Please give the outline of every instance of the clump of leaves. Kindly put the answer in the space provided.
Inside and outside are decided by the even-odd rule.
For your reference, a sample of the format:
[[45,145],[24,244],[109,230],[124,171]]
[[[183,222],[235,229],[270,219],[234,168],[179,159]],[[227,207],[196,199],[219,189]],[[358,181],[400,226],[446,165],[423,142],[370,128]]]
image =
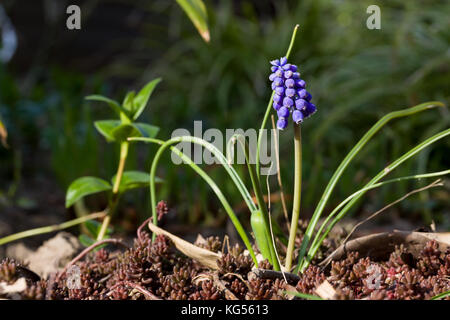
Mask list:
[[[125,166],[129,148],[128,138],[137,137],[154,138],[160,129],[156,126],[136,121],[145,109],[152,93],[161,79],[158,78],[153,80],[146,85],[137,93],[133,91],[127,93],[122,103],[100,95],[91,95],[85,98],[90,101],[104,102],[114,111],[118,119],[99,120],[94,123],[95,127],[101,135],[105,137],[106,141],[120,146],[120,155],[117,173],[108,181],[98,177],[87,176],[79,178],[72,182],[67,191],[66,196],[66,208],[70,207],[86,196],[102,192],[107,192],[109,200],[107,209],[105,210],[108,214],[101,224],[95,221],[90,221],[86,223],[86,227],[90,235],[84,235],[80,236],[80,240],[83,244],[88,246],[95,242],[94,238],[100,240],[108,236],[111,231],[108,227],[111,217],[117,207],[119,199],[124,192],[137,188],[148,187],[150,178],[148,173],[140,171],[125,171]],[[156,182],[162,182],[158,178]]]

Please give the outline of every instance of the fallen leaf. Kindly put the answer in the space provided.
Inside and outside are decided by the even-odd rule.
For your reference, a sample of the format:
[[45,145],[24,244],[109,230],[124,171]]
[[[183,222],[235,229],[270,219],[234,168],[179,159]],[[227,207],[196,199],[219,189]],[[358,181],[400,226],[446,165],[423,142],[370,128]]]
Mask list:
[[198,247],[160,228],[149,222],[148,226],[151,231],[157,234],[161,234],[169,238],[174,244],[177,249],[187,256],[197,261],[201,264],[211,269],[218,270],[219,268],[217,261],[221,256],[220,254]]

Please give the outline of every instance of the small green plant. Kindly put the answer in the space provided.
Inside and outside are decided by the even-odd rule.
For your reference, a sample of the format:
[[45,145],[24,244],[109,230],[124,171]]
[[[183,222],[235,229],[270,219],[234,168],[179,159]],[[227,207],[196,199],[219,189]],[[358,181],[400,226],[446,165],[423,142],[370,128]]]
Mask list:
[[139,137],[154,138],[157,134],[160,128],[145,123],[137,122],[139,117],[145,109],[148,103],[150,97],[155,88],[160,81],[159,78],[150,82],[141,89],[137,94],[133,91],[127,93],[122,104],[101,95],[92,95],[85,98],[90,101],[97,101],[106,103],[116,114],[118,119],[99,120],[94,123],[95,127],[98,131],[108,142],[116,144],[120,147],[120,156],[116,173],[109,181],[96,177],[89,176],[79,178],[72,182],[69,187],[66,194],[66,206],[67,208],[73,205],[78,201],[87,196],[101,192],[108,192],[108,206],[105,210],[107,214],[101,224],[95,221],[90,221],[86,223],[86,227],[90,235],[80,235],[80,241],[86,245],[90,245],[96,241],[91,237],[95,237],[97,241],[106,238],[111,231],[108,227],[112,216],[117,208],[120,197],[125,192],[132,189],[139,188],[148,187],[149,183],[149,177],[148,173],[139,171],[126,171],[125,166],[129,150],[129,143],[127,139],[133,137]]
[[[275,237],[280,235],[274,232],[277,226],[272,219],[262,191],[263,182],[260,173],[260,151],[264,130],[273,106],[279,116],[277,127],[282,130],[287,127],[290,114],[294,122],[294,141],[295,157],[293,210],[284,270],[291,272],[295,240],[300,213],[302,162],[300,128],[302,121],[316,111],[316,107],[310,101],[312,96],[304,89],[305,83],[299,77],[296,66],[288,63],[298,28],[298,24],[294,29],[289,47],[285,56],[279,60],[272,61],[272,74],[270,78],[273,92],[268,104],[262,123],[257,143],[255,165],[251,164],[245,137],[241,135],[235,135],[228,143],[239,142],[245,153],[248,170],[256,200],[256,204],[242,180],[223,153],[210,143],[203,139],[191,136],[176,137],[166,141],[142,137],[131,137],[128,141],[141,141],[159,144],[160,146],[152,162],[150,173],[150,194],[153,223],[157,224],[156,213],[156,170],[162,154],[168,148],[180,157],[206,181],[217,195],[257,266],[258,264],[255,253],[245,231],[223,193],[211,177],[181,151],[172,145],[182,142],[187,142],[200,145],[213,154],[227,172],[246,203],[251,213],[251,225],[257,246],[263,257],[271,263],[275,270],[281,270],[281,262],[275,247]],[[440,102],[428,102],[409,108],[389,113],[379,120],[358,142],[340,164],[327,186],[308,226],[299,249],[299,259],[294,272],[303,272],[311,262],[321,244],[330,231],[367,191],[395,182],[414,179],[421,179],[449,174],[450,170],[403,177],[380,182],[379,181],[403,163],[430,145],[450,135],[450,129],[439,132],[408,151],[385,168],[362,188],[351,195],[331,212],[317,232],[317,225],[329,198],[343,173],[350,163],[378,131],[389,122],[397,118],[407,117],[432,108],[445,106]]]

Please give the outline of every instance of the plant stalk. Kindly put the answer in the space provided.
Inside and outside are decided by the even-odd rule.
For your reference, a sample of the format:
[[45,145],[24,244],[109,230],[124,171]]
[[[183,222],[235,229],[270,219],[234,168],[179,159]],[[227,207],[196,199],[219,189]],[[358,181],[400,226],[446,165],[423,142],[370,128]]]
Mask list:
[[291,225],[288,246],[286,256],[285,267],[288,272],[291,270],[292,264],[292,259],[295,243],[295,239],[298,227],[298,222],[300,213],[301,195],[302,169],[302,157],[301,134],[301,130],[300,125],[294,123],[294,147],[295,159],[294,186],[293,207],[292,212]]
[[0,239],[0,246],[10,242],[29,237],[42,234],[53,232],[69,228],[74,226],[85,222],[89,220],[100,218],[105,216],[105,212],[98,212],[65,222],[60,224],[42,227],[28,230],[7,236]]
[[[257,142],[256,161],[256,172],[258,177],[258,181],[260,178],[260,151],[262,140],[263,132],[272,109],[272,105],[273,101],[274,91],[272,91],[271,98],[270,96],[269,102],[266,108],[266,110],[261,126],[259,133]],[[294,45],[296,36],[299,27],[298,23],[294,28],[291,38],[289,46],[285,56],[288,60]]]
[[112,193],[112,197],[109,205],[108,212],[104,219],[100,230],[97,236],[97,242],[103,239],[106,233],[108,227],[111,220],[111,217],[114,213],[116,209],[118,203],[119,195],[119,189],[122,178],[129,149],[129,143],[130,142],[126,141],[121,143],[120,148],[120,158],[117,172],[115,181],[113,187]]

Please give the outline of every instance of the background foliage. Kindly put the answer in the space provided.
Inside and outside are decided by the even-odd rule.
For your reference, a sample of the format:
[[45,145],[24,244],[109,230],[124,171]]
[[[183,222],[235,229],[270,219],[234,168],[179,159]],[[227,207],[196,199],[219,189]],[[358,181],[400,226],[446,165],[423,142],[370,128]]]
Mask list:
[[[142,116],[142,120],[162,127],[158,138],[167,139],[175,128],[193,129],[193,120],[203,120],[203,128],[258,128],[271,92],[268,84],[269,60],[280,56],[287,46],[292,28],[296,23],[300,24],[299,38],[291,56],[305,79],[319,109],[313,120],[305,122],[303,130],[304,150],[304,191],[301,214],[309,214],[334,170],[345,155],[368,128],[387,112],[426,101],[439,100],[448,104],[450,27],[448,19],[450,8],[445,1],[381,1],[381,30],[368,30],[365,25],[368,15],[365,10],[374,1],[324,0],[281,1],[206,1],[211,41],[206,43],[175,2],[162,0],[129,2],[124,0],[82,1],[83,23],[81,31],[67,31],[59,25],[65,25],[64,1],[34,1],[27,9],[19,5],[20,1],[8,0],[3,4],[19,34],[19,48],[13,60],[8,65],[0,65],[0,114],[8,130],[10,150],[0,149],[0,191],[18,185],[17,193],[3,205],[15,204],[23,193],[38,202],[29,186],[35,177],[41,177],[57,189],[65,190],[74,178],[85,175],[110,176],[114,173],[118,151],[109,147],[95,131],[92,122],[105,117],[106,111],[85,102],[82,97],[95,92],[121,101],[126,92],[160,76],[163,80],[154,93],[149,107]],[[450,116],[445,109],[418,115],[407,121],[397,121],[381,132],[351,169],[345,174],[332,202],[336,203],[352,193],[393,159],[426,137],[450,125]],[[167,164],[158,174],[166,181],[161,187],[159,197],[168,200],[176,213],[178,221],[218,226],[226,219],[211,191],[190,169]],[[450,229],[448,187],[406,200],[399,208],[398,214],[426,224],[433,220]],[[450,166],[449,140],[440,143],[403,167],[395,175],[402,176],[428,171],[442,170]],[[371,192],[360,208],[359,214],[367,213],[406,193],[414,185],[406,182],[398,186]],[[292,190],[293,181],[291,129],[281,133],[281,167],[286,191]],[[129,196],[122,209],[124,216],[132,207],[142,218],[148,215],[148,191],[140,191]],[[148,170],[155,148],[140,147],[131,149],[129,166]],[[232,196],[238,194],[220,168],[207,167],[212,176]],[[102,208],[107,200],[96,197],[88,201],[89,209]],[[282,214],[276,202],[274,213]],[[277,190],[274,178],[272,191]]]

